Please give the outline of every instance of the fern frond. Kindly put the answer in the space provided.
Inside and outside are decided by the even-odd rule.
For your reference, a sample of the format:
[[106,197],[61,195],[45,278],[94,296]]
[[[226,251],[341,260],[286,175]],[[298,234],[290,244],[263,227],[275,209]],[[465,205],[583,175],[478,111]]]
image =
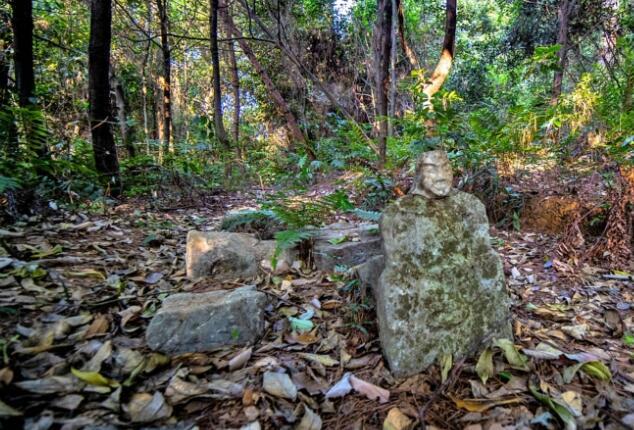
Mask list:
[[228,215],[222,221],[220,229],[226,231],[234,231],[243,226],[271,219],[275,220],[275,216],[270,210],[247,210]]
[[270,263],[274,270],[277,266],[278,258],[283,251],[294,247],[298,245],[302,242],[311,238],[314,234],[313,232],[304,230],[286,230],[275,233],[276,247]]
[[381,216],[381,212],[365,210],[356,208],[350,211],[350,212],[357,216],[358,217],[364,220],[370,221],[377,222],[379,221]]

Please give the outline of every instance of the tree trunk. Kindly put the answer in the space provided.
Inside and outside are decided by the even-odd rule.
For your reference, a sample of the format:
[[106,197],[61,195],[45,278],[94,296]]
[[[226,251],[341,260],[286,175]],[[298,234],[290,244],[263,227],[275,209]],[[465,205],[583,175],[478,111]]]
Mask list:
[[0,40],[3,40],[5,44],[4,49],[0,51],[0,109],[4,108],[9,99],[9,85],[10,59],[9,51],[7,48],[12,45],[12,38],[10,21],[11,19],[8,11],[0,11]]
[[18,95],[19,105],[23,107],[34,104],[34,92],[35,86],[33,64],[33,44],[32,39],[33,35],[32,0],[12,0],[13,11],[12,24],[14,36],[14,61],[16,84]]
[[398,27],[400,40],[402,48],[409,62],[411,69],[416,69],[420,68],[416,55],[412,48],[409,45],[405,36],[404,12],[403,7],[403,0],[397,0],[398,22]]
[[162,121],[162,131],[163,147],[173,153],[173,145],[171,139],[171,121],[172,117],[171,100],[171,51],[169,43],[169,26],[167,4],[168,0],[156,0],[160,23],[160,28],[161,48],[163,60],[163,73],[160,85],[163,94],[162,107],[163,116]]
[[117,110],[117,117],[123,146],[125,147],[130,157],[134,157],[136,155],[134,145],[132,141],[132,134],[130,128],[127,123],[127,114],[125,94],[122,86],[114,74],[111,74],[111,80],[115,97],[115,102]]
[[[150,51],[152,42],[148,39],[146,46],[141,69],[141,86],[142,108],[144,135],[146,146],[146,152],[148,156],[150,153],[150,137],[147,99],[148,97],[148,87],[147,83],[148,79],[147,72],[147,67],[150,56]],[[146,4],[147,10],[147,15],[144,27],[145,32],[149,34],[150,30],[150,25],[152,18],[152,2],[148,0]]]
[[445,81],[451,68],[454,56],[457,10],[457,0],[446,0],[446,10],[445,31],[441,54],[439,61],[436,66],[428,84],[424,85],[423,92],[427,97],[427,102],[431,106],[431,97],[438,92]]
[[558,69],[554,72],[551,103],[553,104],[557,104],[562,88],[563,79],[567,61],[567,53],[569,48],[568,43],[568,26],[569,18],[572,8],[572,0],[561,0],[558,10],[558,25],[557,44],[561,46],[558,55],[559,59],[558,64]]
[[97,171],[107,179],[112,195],[118,196],[121,191],[121,186],[116,148],[111,128],[110,82],[109,80],[112,12],[111,7],[111,0],[91,0],[91,7],[89,53],[89,87],[90,121],[94,158]]
[[393,136],[394,134],[393,124],[396,112],[397,80],[396,72],[397,56],[397,40],[396,40],[398,32],[397,0],[391,0],[391,8],[392,14],[390,36],[390,84],[388,96],[388,136]]
[[377,20],[375,24],[374,37],[374,62],[375,82],[376,130],[379,152],[379,163],[380,167],[384,166],[386,160],[388,121],[388,95],[389,73],[391,46],[392,20],[392,0],[379,0],[377,7]]
[[234,24],[232,18],[229,14],[222,15],[228,32],[236,38],[242,50],[249,60],[258,75],[264,84],[273,101],[277,107],[280,114],[284,116],[291,137],[291,141],[288,148],[290,151],[294,151],[294,142],[301,142],[307,149],[308,147],[306,140],[298,124],[295,116],[279,91],[278,91],[270,77],[257,58],[255,54]]
[[[243,158],[242,150],[239,139],[241,102],[240,99],[240,84],[237,63],[235,53],[235,47],[232,40],[229,45],[229,49],[228,53],[231,72],[231,82],[234,105],[232,127],[232,137],[237,151],[238,158],[242,160]],[[230,33],[228,30],[227,32],[228,38]]]
[[218,49],[218,0],[209,0],[210,8],[209,22],[210,26],[210,39],[211,55],[213,71],[213,94],[214,116],[214,125],[217,139],[224,148],[228,150],[229,146],[223,123],[221,86],[220,77],[220,67]]

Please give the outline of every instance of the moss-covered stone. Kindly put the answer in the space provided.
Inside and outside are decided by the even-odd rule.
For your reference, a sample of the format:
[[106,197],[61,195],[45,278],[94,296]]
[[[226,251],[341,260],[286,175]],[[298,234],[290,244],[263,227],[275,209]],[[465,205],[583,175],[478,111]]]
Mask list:
[[505,287],[502,262],[490,245],[489,228],[484,206],[475,196],[457,191],[445,198],[431,199],[415,195],[407,195],[386,208],[381,221],[381,230],[385,260],[385,268],[375,288],[381,342],[384,354],[394,374],[401,376],[413,374],[423,370],[444,354],[449,353],[461,357],[491,333],[495,337],[511,337],[509,302]]

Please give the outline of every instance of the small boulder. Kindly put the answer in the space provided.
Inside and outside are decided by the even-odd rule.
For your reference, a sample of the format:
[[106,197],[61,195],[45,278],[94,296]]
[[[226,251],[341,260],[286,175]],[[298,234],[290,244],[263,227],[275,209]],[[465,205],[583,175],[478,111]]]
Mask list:
[[[189,279],[198,279],[204,277],[210,277],[216,280],[248,279],[257,276],[262,261],[271,259],[275,251],[276,243],[271,240],[262,241],[249,234],[225,232],[210,232],[190,231],[187,236],[186,257],[186,272]],[[278,267],[282,262],[293,261],[288,252],[287,252],[278,257]]]
[[201,293],[181,293],[170,296],[164,300],[161,308],[152,319],[147,329],[146,340],[149,347],[167,354],[208,351],[221,346],[248,344],[255,342],[262,334],[264,329],[264,310],[267,301],[265,294],[256,290],[253,285],[229,290],[224,290]]

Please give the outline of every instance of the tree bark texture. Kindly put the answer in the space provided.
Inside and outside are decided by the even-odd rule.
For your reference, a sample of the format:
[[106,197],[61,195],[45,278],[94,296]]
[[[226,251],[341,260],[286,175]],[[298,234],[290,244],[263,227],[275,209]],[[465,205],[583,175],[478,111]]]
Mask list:
[[209,17],[210,25],[210,41],[212,65],[213,93],[214,117],[214,125],[217,139],[224,148],[229,150],[229,146],[223,122],[222,105],[222,98],[220,76],[220,66],[218,48],[218,12],[219,4],[218,0],[209,0],[210,8],[210,13]]
[[8,47],[12,45],[12,37],[10,21],[11,20],[9,12],[0,11],[0,40],[4,41],[2,48],[0,51],[0,110],[8,103],[9,97],[9,85],[10,57]]
[[121,138],[121,142],[126,149],[130,157],[134,157],[136,153],[132,139],[132,134],[127,122],[127,111],[125,93],[120,81],[119,81],[113,73],[111,77],[112,86],[114,91],[115,99],[115,103],[117,111],[117,117]]
[[32,0],[12,0],[13,15],[12,20],[14,48],[14,62],[16,82],[19,104],[23,107],[34,104],[33,101],[35,85],[33,65],[33,44],[32,40],[33,36]]
[[111,0],[91,0],[90,36],[89,45],[89,103],[90,123],[95,164],[97,171],[106,178],[111,189],[111,193],[116,196],[121,193],[121,186],[119,174],[119,167],[116,149],[111,127],[110,82],[109,77],[111,38],[111,21],[112,17]]
[[376,133],[378,144],[379,154],[379,163],[381,167],[386,163],[387,145],[388,119],[388,94],[390,61],[392,33],[392,0],[379,0],[377,6],[377,17],[374,32],[374,65],[375,79]]
[[573,4],[571,0],[560,0],[558,11],[558,25],[557,44],[561,46],[558,55],[559,59],[558,63],[558,67],[554,74],[553,81],[551,103],[556,104],[557,103],[562,89],[562,85],[567,61],[567,55],[569,47],[568,40],[568,27],[569,19],[572,9]]
[[232,127],[232,138],[237,149],[238,153],[238,158],[243,159],[242,149],[239,141],[240,133],[240,113],[241,109],[240,90],[240,85],[239,76],[235,52],[235,46],[233,40],[229,44],[228,56],[231,73],[231,82],[234,105]]
[[428,103],[431,103],[431,97],[439,91],[446,79],[451,68],[454,56],[455,44],[457,13],[457,0],[446,0],[446,7],[445,30],[441,54],[440,58],[433,72],[429,82],[423,87],[423,93],[428,97]]
[[390,36],[390,81],[388,97],[388,136],[393,136],[394,132],[393,121],[395,117],[396,110],[397,82],[397,46],[398,24],[398,0],[391,0],[391,10],[392,14]]
[[420,68],[418,60],[414,51],[409,45],[405,36],[404,12],[403,5],[403,0],[397,0],[398,22],[398,27],[400,42],[403,50],[408,60],[411,69],[416,69]]
[[173,150],[171,139],[171,124],[172,118],[171,95],[171,50],[169,42],[169,29],[168,4],[168,0],[156,0],[160,24],[160,33],[162,57],[162,75],[160,81],[160,86],[163,94],[162,103],[162,111],[163,115],[162,122],[162,136],[164,149]]

